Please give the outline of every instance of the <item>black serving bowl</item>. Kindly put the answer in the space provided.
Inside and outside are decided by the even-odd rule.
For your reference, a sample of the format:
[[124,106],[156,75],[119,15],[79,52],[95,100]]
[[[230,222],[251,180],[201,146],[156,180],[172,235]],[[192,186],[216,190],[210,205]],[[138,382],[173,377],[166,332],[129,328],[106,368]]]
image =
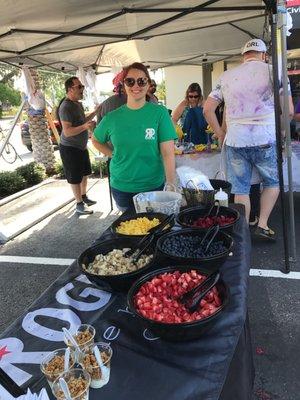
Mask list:
[[[133,213],[129,214],[125,213],[115,221],[112,224],[110,228],[113,234],[118,237],[127,238],[131,239],[132,238],[141,238],[145,235],[129,235],[118,233],[116,230],[122,221],[123,222],[139,218],[146,217],[150,220],[152,220],[155,218],[162,222],[164,220],[169,216],[166,214],[154,212],[146,212],[144,213]],[[167,232],[174,224],[175,223],[174,218],[164,230],[164,232]],[[158,224],[157,227],[159,226]]]
[[148,273],[135,282],[127,294],[127,302],[129,309],[138,319],[143,326],[150,330],[155,334],[166,340],[173,341],[187,341],[196,339],[208,331],[222,315],[224,309],[228,303],[229,299],[229,289],[222,279],[216,284],[222,303],[222,304],[218,310],[213,314],[205,318],[193,322],[177,323],[164,323],[149,319],[139,314],[135,307],[134,298],[142,285],[148,281],[152,280],[154,277],[164,273],[171,273],[176,271],[185,272],[192,270],[195,270],[200,273],[206,275],[210,273],[201,267],[181,266],[174,266],[156,270]]
[[[188,208],[182,211],[178,214],[176,219],[177,223],[186,228],[190,228],[204,230],[208,229],[192,225],[194,221],[205,216],[210,210],[210,206],[202,207],[197,206],[197,207]],[[231,217],[235,220],[231,223],[220,225],[220,229],[226,232],[231,233],[236,222],[239,220],[240,216],[239,212],[237,210],[227,207],[220,206],[218,214],[220,216]],[[216,210],[217,206],[212,209],[211,215],[215,215]]]
[[214,242],[221,241],[226,248],[226,250],[222,252],[212,256],[208,256],[199,258],[195,258],[176,255],[171,251],[167,251],[164,249],[164,245],[167,240],[172,237],[176,239],[177,244],[180,250],[181,237],[186,236],[191,236],[199,238],[199,243],[206,233],[207,230],[200,230],[191,228],[193,229],[183,229],[165,234],[158,239],[157,244],[157,252],[168,259],[175,261],[177,264],[186,265],[200,265],[205,268],[212,272],[217,271],[226,260],[230,253],[233,245],[233,238],[223,231],[219,231],[213,241]]
[[145,254],[153,254],[153,257],[150,262],[143,267],[135,271],[116,275],[99,275],[88,272],[84,266],[93,262],[97,254],[106,254],[115,249],[131,248],[133,246],[137,244],[138,240],[133,238],[116,238],[111,240],[107,240],[101,243],[86,249],[79,257],[77,261],[81,270],[90,280],[103,289],[110,291],[114,290],[123,292],[128,290],[134,281],[140,277],[154,265],[155,249],[153,245],[148,248],[145,252]]

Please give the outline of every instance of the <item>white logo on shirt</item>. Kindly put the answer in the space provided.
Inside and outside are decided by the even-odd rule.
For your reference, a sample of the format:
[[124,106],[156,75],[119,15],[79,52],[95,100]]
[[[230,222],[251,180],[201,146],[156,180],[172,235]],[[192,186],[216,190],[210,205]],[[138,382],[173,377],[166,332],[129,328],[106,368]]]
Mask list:
[[155,138],[155,129],[151,128],[147,128],[145,131],[145,139],[148,140],[154,140]]

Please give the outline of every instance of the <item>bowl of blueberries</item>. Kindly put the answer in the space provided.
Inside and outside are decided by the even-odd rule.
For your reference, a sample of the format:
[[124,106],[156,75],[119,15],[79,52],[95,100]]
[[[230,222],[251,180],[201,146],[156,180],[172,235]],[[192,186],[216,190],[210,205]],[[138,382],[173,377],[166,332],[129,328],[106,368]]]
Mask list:
[[220,229],[218,225],[215,225],[205,231],[192,229],[183,229],[168,233],[160,237],[157,243],[157,250],[160,255],[166,258],[173,260],[182,265],[199,265],[211,271],[215,271],[219,269],[232,251],[233,241],[232,237]]

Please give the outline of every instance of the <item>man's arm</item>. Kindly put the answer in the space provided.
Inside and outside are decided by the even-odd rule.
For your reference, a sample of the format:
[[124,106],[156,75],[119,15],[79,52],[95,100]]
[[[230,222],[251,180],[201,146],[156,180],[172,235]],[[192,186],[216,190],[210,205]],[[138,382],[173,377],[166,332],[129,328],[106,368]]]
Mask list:
[[86,116],[86,121],[90,121],[91,120],[97,115],[100,110],[101,106],[101,104],[99,104],[93,112],[87,115]]
[[162,142],[160,144],[160,150],[163,161],[166,180],[167,183],[171,183],[175,186],[175,160],[174,147],[174,143],[173,139],[168,141]]
[[93,129],[94,125],[94,122],[92,121],[85,122],[85,123],[79,126],[75,127],[73,127],[71,122],[61,120],[61,122],[64,134],[66,137],[70,137],[79,135],[82,132],[86,130]]
[[208,123],[212,129],[215,135],[218,139],[221,145],[223,141],[225,136],[225,133],[221,127],[217,119],[215,111],[220,102],[209,96],[206,101],[204,105],[204,110],[203,110],[205,118]]

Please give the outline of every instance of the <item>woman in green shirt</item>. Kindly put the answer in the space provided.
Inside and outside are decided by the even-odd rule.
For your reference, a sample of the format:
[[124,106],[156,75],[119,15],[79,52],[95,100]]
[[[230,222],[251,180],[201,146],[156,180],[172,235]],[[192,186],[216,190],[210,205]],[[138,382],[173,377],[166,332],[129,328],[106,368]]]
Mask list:
[[[146,93],[149,88],[150,78],[147,68],[142,63],[134,63],[124,69],[123,83],[127,96],[127,103],[106,115],[94,131],[93,144],[98,150],[111,158],[110,167],[110,172],[112,193],[118,207],[121,211],[134,207],[132,197],[137,193],[162,189],[165,182],[175,183],[175,170],[174,141],[177,137],[175,130],[167,109],[163,106],[146,102]],[[113,150],[109,144],[113,145]]]

